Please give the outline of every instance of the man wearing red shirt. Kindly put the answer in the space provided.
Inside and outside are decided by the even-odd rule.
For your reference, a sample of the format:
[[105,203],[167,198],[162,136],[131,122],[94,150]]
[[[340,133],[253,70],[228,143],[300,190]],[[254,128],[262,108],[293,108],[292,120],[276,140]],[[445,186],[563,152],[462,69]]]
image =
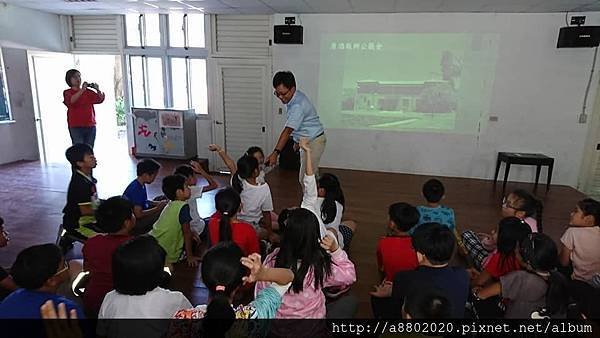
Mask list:
[[81,83],[81,77],[80,72],[75,69],[71,69],[66,73],[65,80],[70,87],[63,92],[64,101],[63,102],[67,107],[67,118],[70,136],[73,144],[80,143],[84,143],[90,145],[93,149],[96,133],[96,128],[95,113],[93,105],[104,102],[105,94],[99,90],[98,84],[94,83],[88,84],[87,82]]

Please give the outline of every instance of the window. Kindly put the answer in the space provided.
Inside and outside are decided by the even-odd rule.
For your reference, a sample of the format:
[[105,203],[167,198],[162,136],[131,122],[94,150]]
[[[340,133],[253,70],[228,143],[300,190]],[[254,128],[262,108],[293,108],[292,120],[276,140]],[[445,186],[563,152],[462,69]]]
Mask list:
[[9,99],[8,94],[8,89],[5,76],[3,59],[2,58],[2,52],[0,48],[0,121],[6,121],[11,120],[10,107]]
[[172,107],[179,109],[194,109],[197,114],[208,114],[207,96],[207,80],[206,59],[208,52],[205,46],[204,14],[193,14],[173,13],[168,15],[162,14],[137,14],[125,16],[125,39],[126,43],[125,52],[128,62],[129,87],[130,101],[133,107],[153,107],[157,108]]
[[207,95],[207,84],[206,59],[190,58],[171,58],[171,68],[173,99],[173,107],[178,108],[193,108],[196,114],[208,114]]
[[169,45],[172,47],[182,47],[205,48],[204,14],[202,14],[169,14]]
[[164,94],[162,65],[162,61],[161,57],[129,56],[130,80],[133,106],[138,107],[148,106],[153,107],[160,108],[164,107]]
[[160,32],[160,25],[159,14],[129,14],[125,16],[126,24],[126,38],[127,46],[133,47],[160,46],[161,35]]

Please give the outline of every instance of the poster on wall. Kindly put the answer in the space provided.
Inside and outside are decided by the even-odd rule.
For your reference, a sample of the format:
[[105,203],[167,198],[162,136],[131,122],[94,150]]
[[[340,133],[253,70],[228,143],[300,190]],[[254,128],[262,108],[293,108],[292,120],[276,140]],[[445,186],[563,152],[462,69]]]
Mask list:
[[166,128],[183,129],[183,113],[180,111],[174,111],[161,110],[159,113],[159,128]]

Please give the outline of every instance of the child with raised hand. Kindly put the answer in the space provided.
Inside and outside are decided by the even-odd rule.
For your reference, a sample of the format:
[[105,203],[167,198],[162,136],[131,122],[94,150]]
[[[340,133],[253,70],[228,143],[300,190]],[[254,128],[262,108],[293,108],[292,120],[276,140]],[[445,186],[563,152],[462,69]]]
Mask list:
[[586,198],[578,202],[575,210],[571,213],[570,218],[569,226],[565,231],[560,240],[560,261],[561,265],[566,266],[572,264],[573,270],[571,277],[573,280],[571,287],[573,295],[577,300],[584,299],[589,292],[594,282],[594,276],[598,276],[600,272],[600,202],[590,198]]
[[521,240],[516,250],[516,256],[522,270],[514,271],[500,277],[498,281],[484,287],[475,287],[472,292],[476,298],[482,300],[496,296],[501,296],[506,307],[504,317],[508,319],[530,319],[533,312],[538,311],[538,315],[554,317],[565,317],[567,308],[568,296],[566,278],[556,270],[558,263],[558,251],[554,242],[546,235],[538,233],[531,233]]
[[[206,226],[205,222],[198,212],[197,199],[202,198],[203,192],[207,192],[218,188],[218,184],[211,175],[207,173],[197,161],[190,161],[190,165],[181,165],[176,168],[173,175],[183,175],[186,179],[186,184],[190,187],[191,195],[188,200],[188,204],[190,208],[190,212],[192,219],[190,222],[190,226],[197,236],[204,238]],[[196,174],[201,175],[208,183],[208,185],[202,186],[198,186],[198,179]]]
[[478,270],[470,269],[471,278],[471,282],[474,287],[483,287],[509,273],[522,268],[517,258],[515,249],[518,247],[518,243],[531,233],[531,229],[527,223],[516,217],[506,217],[500,221],[496,232],[494,238],[497,243],[497,248],[485,258],[482,264],[483,269],[479,272]]
[[[209,291],[209,299],[208,304],[199,305],[192,309],[179,310],[174,317],[180,319],[191,318],[220,319],[273,319],[282,301],[282,296],[288,289],[294,279],[294,273],[288,268],[274,268],[261,265],[261,256],[255,253],[245,257],[239,247],[234,242],[221,242],[208,250],[204,257],[201,269],[202,279]],[[250,284],[256,282],[265,283],[266,287],[257,293],[255,300],[246,305],[232,306],[231,301],[244,284]],[[225,332],[229,328],[220,328]]]
[[407,270],[414,270],[418,265],[416,253],[412,243],[412,239],[409,232],[417,223],[419,219],[419,213],[415,207],[406,203],[395,203],[389,206],[389,222],[387,235],[378,241],[376,254],[379,271],[384,275],[384,280],[392,282],[396,272]]
[[261,239],[267,239],[271,242],[278,242],[280,238],[273,232],[271,212],[273,211],[273,205],[270,187],[267,183],[261,183],[257,181],[259,170],[258,162],[255,157],[244,155],[237,161],[237,172],[232,178],[232,186],[240,195],[242,206],[241,210],[238,215],[238,218],[253,225]]
[[186,177],[179,175],[173,175],[163,178],[162,187],[163,192],[170,201],[164,209],[159,218],[154,225],[150,233],[166,251],[166,262],[168,266],[181,260],[184,252],[188,265],[193,267],[197,265],[201,258],[194,256],[193,250],[194,235],[191,229],[190,222],[192,218],[190,214],[190,208],[186,201],[190,198],[191,192],[186,183]]
[[[542,222],[543,204],[526,191],[521,189],[517,189],[504,198],[502,204],[502,217],[517,217],[530,227],[531,232],[542,232]],[[468,229],[460,235],[467,254],[476,269],[481,270],[483,262],[488,255],[496,249],[497,245],[495,238],[497,237],[494,230],[489,233],[476,233]]]
[[[265,175],[273,168],[269,166],[265,166],[264,159],[265,159],[263,150],[257,146],[252,146],[247,149],[244,155],[253,157],[257,159],[259,167],[259,173],[257,177],[257,182],[261,184],[265,182]],[[214,144],[210,144],[208,148],[213,152],[217,152],[226,165],[230,171],[232,178],[236,174],[238,169],[236,163],[225,151],[221,146]]]
[[83,295],[83,302],[86,312],[89,317],[97,317],[97,315],[105,295],[113,289],[112,262],[112,258],[113,254],[120,245],[131,238],[131,234],[136,224],[136,220],[133,209],[133,204],[127,200],[119,196],[115,196],[108,199],[100,204],[96,213],[97,227],[104,232],[87,240],[82,249],[83,259],[83,270],[89,272],[89,280],[86,286]]
[[337,234],[338,243],[344,250],[348,249],[357,225],[355,221],[347,220],[342,222],[342,218],[345,205],[345,198],[338,178],[334,174],[324,173],[318,180],[318,192],[317,207],[320,212],[320,216],[327,229],[334,229]]
[[241,201],[239,194],[231,188],[225,188],[217,193],[215,197],[215,205],[217,212],[210,218],[209,225],[210,243],[215,244],[221,242],[233,241],[241,248],[244,255],[249,255],[255,253],[259,253],[260,250],[258,238],[254,227],[250,224],[238,219],[237,215],[240,209]]

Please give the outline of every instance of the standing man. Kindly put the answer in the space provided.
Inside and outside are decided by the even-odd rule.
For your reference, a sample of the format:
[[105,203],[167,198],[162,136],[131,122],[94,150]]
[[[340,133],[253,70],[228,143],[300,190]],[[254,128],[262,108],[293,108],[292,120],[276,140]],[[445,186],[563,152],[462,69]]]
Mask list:
[[[287,118],[285,126],[280,135],[274,150],[268,157],[264,164],[269,165],[276,165],[278,157],[291,135],[295,143],[294,149],[298,150],[298,143],[301,138],[308,138],[311,150],[311,157],[314,174],[318,177],[318,169],[321,157],[324,151],[326,143],[326,137],[316,109],[304,93],[296,89],[296,83],[293,73],[289,71],[281,71],[276,73],[273,79],[274,95],[280,99],[282,103],[286,105],[287,109]],[[300,154],[301,164],[299,176],[300,183],[302,184],[306,165],[302,149]]]

